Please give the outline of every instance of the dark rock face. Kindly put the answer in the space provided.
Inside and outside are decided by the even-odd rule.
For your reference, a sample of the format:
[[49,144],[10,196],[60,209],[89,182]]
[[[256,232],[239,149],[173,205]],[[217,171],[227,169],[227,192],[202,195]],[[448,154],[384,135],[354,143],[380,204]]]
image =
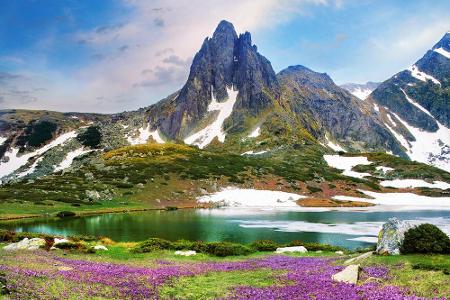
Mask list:
[[[155,121],[157,127],[167,136],[171,138],[183,138],[193,130],[200,120],[206,116],[212,93],[218,101],[224,101],[227,97],[226,87],[239,90],[238,100],[233,111],[232,120],[241,120],[242,109],[251,114],[257,114],[264,109],[273,105],[273,98],[279,94],[279,89],[275,74],[269,61],[257,52],[256,46],[252,46],[250,33],[246,32],[238,37],[232,24],[226,21],[221,21],[212,37],[205,39],[199,52],[195,55],[186,84],[174,98],[166,101],[162,104],[165,108],[150,108],[149,112],[156,111],[163,114],[157,115],[151,113],[149,118]],[[232,121],[228,126],[234,126]]]
[[[398,154],[402,154],[402,150],[397,142],[386,128],[382,124],[376,115],[370,113],[370,109],[367,104],[357,99],[347,91],[337,86],[327,74],[315,72],[303,66],[291,66],[279,73],[278,77],[284,89],[283,97],[287,99],[292,111],[298,115],[306,111],[311,114],[311,119],[317,121],[321,126],[317,135],[322,136],[327,132],[331,133],[334,138],[339,140],[355,150],[360,150],[364,149],[375,150],[389,149]],[[303,120],[308,124],[311,120]]]

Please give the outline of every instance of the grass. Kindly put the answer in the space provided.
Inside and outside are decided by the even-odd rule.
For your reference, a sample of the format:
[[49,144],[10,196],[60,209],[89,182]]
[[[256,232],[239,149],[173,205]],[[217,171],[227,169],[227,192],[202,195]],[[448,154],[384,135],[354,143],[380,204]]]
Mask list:
[[203,275],[179,278],[170,284],[164,285],[160,291],[161,298],[176,299],[184,299],[188,300],[201,299],[215,299],[225,297],[232,288],[245,285],[245,286],[264,287],[276,284],[277,282],[276,276],[281,275],[283,272],[267,269],[258,269],[260,270],[244,271],[220,272],[213,272]]
[[450,255],[402,255],[398,256],[373,256],[366,260],[362,261],[363,266],[372,265],[385,265],[389,267],[391,277],[389,280],[389,284],[406,287],[413,293],[418,296],[425,297],[439,297],[450,298],[450,275],[444,273],[444,270],[450,270]]

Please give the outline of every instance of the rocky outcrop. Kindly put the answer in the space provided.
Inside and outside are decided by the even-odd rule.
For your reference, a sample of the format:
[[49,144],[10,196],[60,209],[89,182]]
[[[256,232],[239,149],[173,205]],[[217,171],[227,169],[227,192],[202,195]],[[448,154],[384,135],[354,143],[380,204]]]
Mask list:
[[2,248],[6,251],[29,250],[37,250],[42,247],[46,244],[45,240],[41,238],[33,238],[31,239],[25,238],[17,243],[13,243],[8,245]]
[[279,254],[284,253],[292,253],[294,252],[305,253],[309,251],[303,246],[294,246],[292,247],[281,247],[276,249],[275,253]]
[[212,94],[220,103],[228,97],[226,89],[232,87],[239,92],[236,104],[227,126],[235,129],[242,125],[247,115],[256,115],[268,107],[273,106],[273,99],[279,96],[278,81],[269,61],[258,52],[256,46],[252,45],[251,35],[247,32],[238,36],[232,24],[226,21],[221,21],[211,38],[206,38],[200,50],[194,57],[187,82],[180,91],[160,104],[156,104],[148,109],[150,122],[154,124],[167,136],[173,139],[184,138],[199,126],[200,122],[209,115],[208,106],[212,100]]
[[413,226],[407,222],[400,220],[396,218],[390,218],[387,223],[383,224],[381,231],[379,232],[376,253],[382,255],[400,255],[400,248],[403,242],[405,232]]
[[[356,150],[375,150],[382,151],[389,149],[401,156],[403,152],[400,145],[377,117],[371,113],[367,104],[357,99],[348,92],[335,84],[327,74],[315,72],[303,66],[291,66],[277,74],[283,89],[282,97],[293,112],[300,118],[305,128],[309,128],[316,137],[323,137],[327,133],[331,134],[333,138]],[[317,122],[318,126],[316,129],[311,128],[311,122]]]

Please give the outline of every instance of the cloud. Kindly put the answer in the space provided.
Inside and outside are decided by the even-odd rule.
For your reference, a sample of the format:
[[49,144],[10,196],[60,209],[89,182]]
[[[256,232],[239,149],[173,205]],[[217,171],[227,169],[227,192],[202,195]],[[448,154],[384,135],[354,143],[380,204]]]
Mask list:
[[[312,14],[308,8],[312,5],[326,8],[343,6],[343,1],[323,0],[213,0],[209,1],[193,0],[122,0],[127,14],[90,29],[79,29],[72,33],[71,40],[86,53],[87,61],[74,70],[57,70],[49,66],[44,56],[38,68],[27,70],[32,81],[21,89],[31,91],[33,87],[43,87],[47,89],[33,93],[36,100],[32,104],[22,107],[74,111],[118,112],[126,109],[132,109],[149,105],[179,89],[188,76],[190,62],[206,36],[211,36],[218,23],[223,19],[231,21],[238,32],[249,31],[260,32],[288,22],[297,17]],[[44,37],[36,49],[51,49],[59,41],[57,36]],[[6,97],[8,105],[15,105],[12,94]],[[342,42],[345,37],[336,37],[336,42]]]

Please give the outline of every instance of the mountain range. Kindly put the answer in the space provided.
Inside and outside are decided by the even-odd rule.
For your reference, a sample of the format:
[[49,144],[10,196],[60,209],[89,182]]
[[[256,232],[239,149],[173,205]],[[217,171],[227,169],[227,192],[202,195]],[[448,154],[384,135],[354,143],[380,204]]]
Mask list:
[[140,110],[109,115],[82,113],[64,113],[45,111],[7,110],[0,111],[0,177],[5,182],[15,182],[25,179],[30,180],[93,163],[102,153],[130,145],[144,144],[148,142],[185,144],[219,153],[274,155],[291,151],[307,151],[312,148],[325,152],[381,152],[429,164],[450,172],[450,34],[448,33],[412,66],[379,84],[370,82],[364,85],[347,84],[340,87],[325,73],[319,73],[300,65],[288,67],[276,74],[269,60],[258,52],[249,32],[238,35],[230,22],[221,21],[212,36],[205,39],[193,60],[188,78],[183,87],[159,102]]

